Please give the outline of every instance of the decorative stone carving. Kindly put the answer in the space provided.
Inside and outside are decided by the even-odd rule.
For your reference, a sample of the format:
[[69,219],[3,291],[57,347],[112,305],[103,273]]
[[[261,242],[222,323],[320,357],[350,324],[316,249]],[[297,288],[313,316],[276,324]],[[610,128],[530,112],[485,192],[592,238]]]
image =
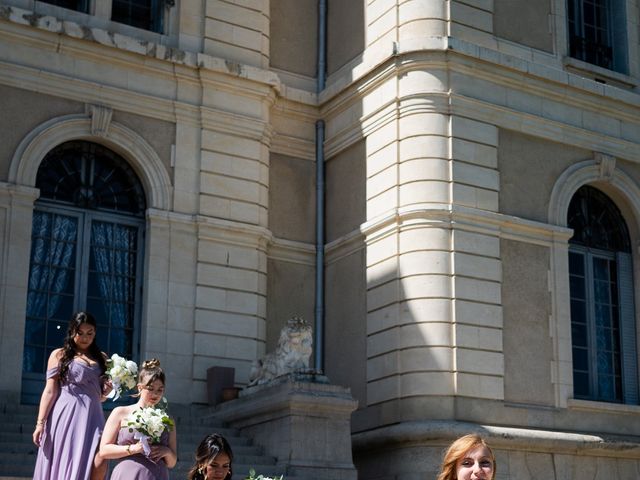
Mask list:
[[303,318],[294,316],[288,320],[286,325],[282,328],[276,350],[255,361],[249,377],[249,386],[265,384],[280,376],[309,369],[309,360],[312,350],[312,328]]
[[91,117],[91,134],[104,137],[107,136],[108,130],[111,122],[112,114],[112,109],[108,107],[100,105],[88,105],[88,112]]
[[594,153],[594,158],[599,165],[599,175],[600,179],[610,181],[613,177],[616,164],[616,159],[615,157],[598,152]]

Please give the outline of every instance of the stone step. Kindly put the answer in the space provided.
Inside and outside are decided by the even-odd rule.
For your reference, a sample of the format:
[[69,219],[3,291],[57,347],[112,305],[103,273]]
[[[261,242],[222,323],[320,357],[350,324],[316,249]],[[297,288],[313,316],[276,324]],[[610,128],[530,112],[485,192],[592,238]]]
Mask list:
[[[252,445],[251,439],[240,435],[238,429],[228,428],[218,419],[213,416],[211,407],[172,405],[169,410],[176,423],[178,431],[178,452],[179,462],[170,472],[170,479],[184,480],[192,464],[197,446],[205,435],[215,432],[224,435],[232,446],[235,458],[233,480],[242,480],[247,477],[251,468],[267,476],[275,476],[283,473],[276,464],[276,459],[264,455],[261,447]],[[33,470],[38,449],[32,442],[32,435],[37,414],[37,406],[0,403],[0,424],[4,425],[0,433],[0,480],[22,480],[32,478]],[[105,415],[110,414],[106,410]]]

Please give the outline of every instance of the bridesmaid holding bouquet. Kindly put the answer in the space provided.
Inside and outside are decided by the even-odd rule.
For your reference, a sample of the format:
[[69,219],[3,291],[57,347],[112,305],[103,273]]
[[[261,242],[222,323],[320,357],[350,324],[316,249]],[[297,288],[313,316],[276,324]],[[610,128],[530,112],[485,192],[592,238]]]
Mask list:
[[177,450],[176,431],[170,418],[160,409],[154,408],[163,398],[165,387],[165,375],[157,358],[143,362],[138,379],[138,402],[132,405],[114,408],[107,421],[100,445],[100,456],[106,459],[121,459],[111,474],[111,480],[168,480],[169,476],[168,469],[173,468],[177,461]]
[[105,478],[107,464],[96,454],[105,422],[101,404],[110,390],[110,383],[103,380],[106,367],[106,357],[96,344],[96,321],[88,312],[77,312],[70,321],[63,347],[53,351],[49,357],[45,385],[41,398],[36,425],[33,435],[33,443],[39,447],[33,480],[84,480]]

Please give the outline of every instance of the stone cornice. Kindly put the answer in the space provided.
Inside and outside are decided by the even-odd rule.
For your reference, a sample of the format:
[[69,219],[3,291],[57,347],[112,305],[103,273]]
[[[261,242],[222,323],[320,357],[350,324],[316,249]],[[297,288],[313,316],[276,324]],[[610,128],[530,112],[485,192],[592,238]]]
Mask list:
[[630,438],[611,435],[593,435],[567,432],[485,425],[463,422],[434,420],[405,422],[368,431],[352,434],[352,443],[355,451],[383,448],[388,449],[395,444],[412,444],[442,442],[443,446],[463,435],[470,433],[482,434],[493,448],[501,450],[533,451],[572,455],[577,454],[610,457],[618,457],[624,454],[625,458],[640,459],[640,438],[636,437]]
[[360,229],[368,245],[400,230],[422,226],[465,230],[533,244],[548,246],[558,241],[567,241],[574,234],[571,229],[554,225],[528,220],[513,216],[468,207],[439,204],[419,204],[392,210],[363,224]]
[[365,248],[365,235],[359,230],[355,230],[334,240],[326,244],[325,247],[326,263],[329,264],[334,263],[359,251]]
[[308,243],[287,240],[273,237],[268,247],[267,255],[269,259],[312,266],[315,266],[315,245]]
[[[160,78],[158,91],[147,91],[143,82],[136,86],[128,82],[124,74],[119,81],[111,81],[98,75],[82,77],[68,75],[65,70],[48,69],[36,59],[30,64],[18,65],[0,58],[0,83],[82,102],[100,104],[115,110],[126,111],[168,121],[184,120],[196,124],[200,122],[198,106],[202,98],[196,93],[204,85],[232,93],[266,100],[268,108],[273,105],[281,90],[281,82],[275,73],[252,66],[236,63],[201,53],[189,52],[99,29],[85,26],[9,6],[0,6],[0,41],[77,58],[100,64],[107,64],[142,75]],[[300,100],[310,101],[295,89],[288,89],[287,93]],[[176,83],[191,84],[176,90]]]
[[273,130],[272,126],[266,122],[259,119],[249,117],[208,107],[201,107],[202,128],[228,134],[238,137],[243,137],[262,142],[266,145],[270,146]]
[[575,126],[559,121],[524,112],[514,110],[510,108],[459,95],[452,95],[450,110],[452,114],[460,115],[489,123],[505,129],[518,131],[533,136],[578,147],[588,150],[598,151],[634,162],[638,162],[640,158],[640,144],[602,133]]
[[25,205],[33,207],[34,201],[40,196],[40,190],[36,188],[13,184],[12,183],[0,182],[0,206],[4,207],[10,204],[16,204]]
[[198,225],[198,240],[210,240],[216,242],[255,248],[266,253],[269,244],[272,240],[272,234],[268,229],[259,226],[244,224],[236,222],[197,215],[196,218]]
[[[555,141],[569,141],[580,148],[593,149],[631,160],[638,157],[639,143],[623,138],[624,130],[618,131],[607,120],[636,124],[640,128],[640,95],[609,85],[604,85],[563,70],[554,63],[547,64],[509,55],[455,39],[447,39],[445,52],[436,44],[406,46],[415,48],[398,49],[395,53],[388,52],[387,58],[364,69],[362,64],[354,66],[349,82],[337,82],[342,88],[331,85],[320,96],[322,116],[327,119],[327,156],[334,155],[376,129],[395,119],[391,111],[394,105],[398,106],[397,118],[407,114],[400,109],[409,97],[400,95],[381,104],[373,111],[364,111],[348,125],[343,123],[336,132],[331,130],[331,123],[339,120],[342,114],[350,109],[361,111],[366,104],[364,100],[368,94],[376,95],[376,89],[410,71],[430,71],[442,69],[468,76],[472,85],[474,81],[480,80],[496,87],[480,89],[473,93],[448,91],[456,85],[443,86],[443,91],[426,91],[420,94],[424,99],[441,97],[433,106],[433,111],[446,114],[454,113],[507,128],[520,128],[530,134]],[[551,103],[568,111],[586,112],[603,121],[587,120],[576,124],[568,113],[565,120],[542,106]],[[521,94],[529,105],[527,109],[509,101]],[[452,106],[444,100],[450,95]],[[429,45],[432,50],[418,50]],[[500,88],[504,89],[504,93],[493,91]]]
[[315,143],[314,139],[309,140],[279,133],[275,133],[272,140],[271,147],[271,152],[277,153],[308,161],[315,161]]

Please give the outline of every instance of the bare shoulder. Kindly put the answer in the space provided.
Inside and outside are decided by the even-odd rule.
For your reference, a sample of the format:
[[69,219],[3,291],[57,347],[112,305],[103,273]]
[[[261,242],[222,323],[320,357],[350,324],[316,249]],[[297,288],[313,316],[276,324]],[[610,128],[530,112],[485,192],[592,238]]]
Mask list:
[[55,367],[58,366],[63,357],[63,349],[61,348],[57,348],[51,352],[48,362],[47,368],[50,369]]
[[50,360],[54,360],[58,361],[62,358],[63,354],[63,348],[57,348],[53,350],[50,355]]
[[109,416],[109,420],[119,422],[125,417],[129,414],[129,406],[120,406],[114,408]]

